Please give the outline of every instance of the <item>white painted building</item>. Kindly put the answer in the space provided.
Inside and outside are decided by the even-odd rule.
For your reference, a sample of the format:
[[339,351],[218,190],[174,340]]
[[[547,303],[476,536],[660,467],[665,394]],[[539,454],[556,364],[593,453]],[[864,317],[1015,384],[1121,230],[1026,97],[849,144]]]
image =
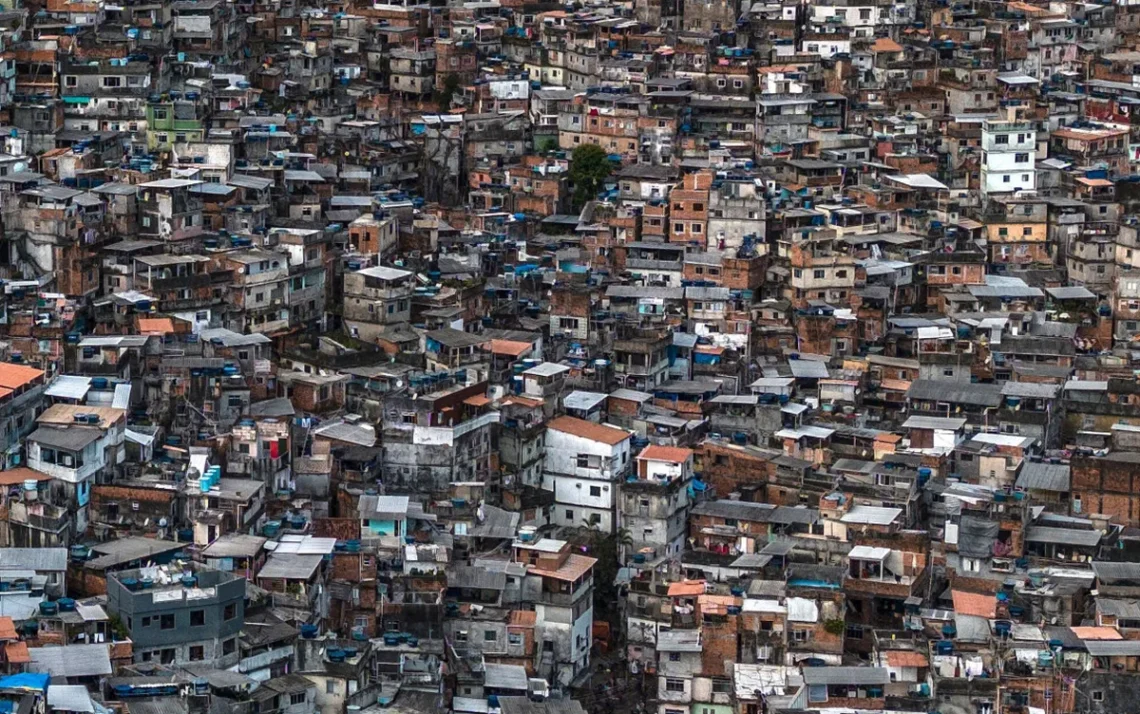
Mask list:
[[621,483],[620,526],[629,532],[631,546],[624,555],[627,562],[634,554],[645,554],[652,550],[652,557],[680,555],[684,549],[690,500],[689,487],[694,475],[694,452],[687,448],[656,445],[649,445],[636,458],[636,476]]
[[614,514],[617,485],[631,467],[630,434],[618,428],[606,426],[567,416],[562,416],[548,423],[545,441],[544,469],[542,488],[555,494],[555,502],[552,523],[561,526],[580,526],[589,522],[605,533],[613,533],[615,525]]
[[1037,149],[1035,128],[1032,122],[1010,119],[1003,120],[988,120],[983,122],[982,135],[983,159],[981,169],[981,189],[983,196],[998,194],[1008,194],[1018,191],[1036,191],[1035,154]]
[[66,503],[56,503],[74,513],[75,533],[83,533],[87,527],[91,484],[99,482],[109,482],[116,466],[125,460],[124,440],[125,436],[126,409],[65,404],[55,404],[37,418],[37,428],[26,440],[28,467],[51,476],[54,482],[61,484]]
[[523,598],[534,603],[536,644],[539,654],[536,674],[559,686],[565,686],[589,666],[589,658],[592,645],[593,599],[593,570],[598,559],[571,552],[569,542],[552,539],[520,540],[513,543],[515,561],[526,566],[527,574],[523,584]]

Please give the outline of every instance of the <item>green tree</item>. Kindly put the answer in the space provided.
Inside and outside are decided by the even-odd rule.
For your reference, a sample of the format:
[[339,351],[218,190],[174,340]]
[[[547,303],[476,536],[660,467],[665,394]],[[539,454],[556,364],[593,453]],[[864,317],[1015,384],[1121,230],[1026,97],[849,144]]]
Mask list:
[[621,549],[632,547],[632,537],[628,530],[620,528],[613,534],[600,531],[599,524],[584,520],[579,527],[565,535],[579,551],[598,560],[594,570],[594,600],[596,619],[606,620],[617,626],[620,617],[618,594],[618,590],[615,584],[620,566]]
[[574,149],[571,158],[569,174],[569,179],[574,187],[573,204],[576,209],[580,209],[586,202],[594,198],[603,186],[605,181],[610,175],[612,171],[612,165],[605,151],[600,147],[593,144],[583,144]]
[[452,73],[446,75],[443,86],[437,90],[435,98],[439,106],[440,112],[446,112],[450,110],[452,98],[454,94],[460,86],[459,75]]

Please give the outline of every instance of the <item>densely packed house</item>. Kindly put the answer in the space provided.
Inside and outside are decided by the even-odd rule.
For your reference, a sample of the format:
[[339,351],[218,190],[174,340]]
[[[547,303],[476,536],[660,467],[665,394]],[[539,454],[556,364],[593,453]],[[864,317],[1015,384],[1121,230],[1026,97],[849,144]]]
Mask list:
[[38,714],[1124,714],[1140,707],[1140,182],[1140,4],[1017,0],[708,0],[408,2],[233,0],[0,0],[0,712]]

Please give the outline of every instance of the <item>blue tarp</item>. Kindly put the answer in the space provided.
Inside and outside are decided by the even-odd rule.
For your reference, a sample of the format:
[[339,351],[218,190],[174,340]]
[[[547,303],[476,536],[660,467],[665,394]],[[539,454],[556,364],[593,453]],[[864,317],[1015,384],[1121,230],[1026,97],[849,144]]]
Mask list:
[[43,673],[23,673],[5,677],[0,680],[0,690],[7,690],[16,689],[46,691],[50,680],[50,675]]

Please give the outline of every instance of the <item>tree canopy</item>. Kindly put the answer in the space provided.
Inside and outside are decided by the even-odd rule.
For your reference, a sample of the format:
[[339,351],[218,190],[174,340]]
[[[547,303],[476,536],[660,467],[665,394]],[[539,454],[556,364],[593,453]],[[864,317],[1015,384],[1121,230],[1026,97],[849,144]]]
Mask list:
[[599,146],[592,144],[584,144],[575,148],[571,157],[569,177],[574,187],[573,204],[576,209],[582,206],[597,195],[612,172],[612,165],[605,151]]

